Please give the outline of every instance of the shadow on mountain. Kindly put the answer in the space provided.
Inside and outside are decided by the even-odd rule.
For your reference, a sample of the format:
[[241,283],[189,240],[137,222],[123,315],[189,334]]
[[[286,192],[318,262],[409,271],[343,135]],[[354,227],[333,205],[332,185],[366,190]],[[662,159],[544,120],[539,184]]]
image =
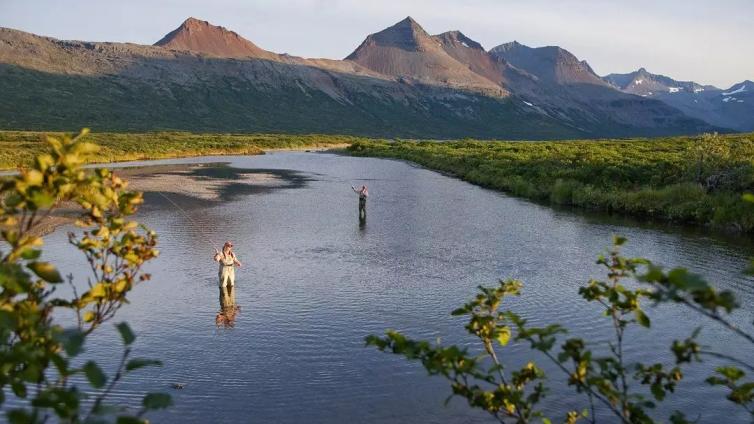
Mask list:
[[[73,131],[85,126],[97,131],[132,131],[183,130],[201,132],[333,133],[382,137],[433,138],[442,139],[472,137],[481,138],[538,139],[577,138],[585,134],[549,117],[523,107],[510,99],[495,98],[465,91],[337,73],[312,67],[260,60],[215,59],[188,56],[173,60],[145,58],[115,74],[94,76],[68,75],[31,70],[12,65],[0,65],[0,128],[11,129]],[[213,71],[206,75],[193,75],[208,70]]]

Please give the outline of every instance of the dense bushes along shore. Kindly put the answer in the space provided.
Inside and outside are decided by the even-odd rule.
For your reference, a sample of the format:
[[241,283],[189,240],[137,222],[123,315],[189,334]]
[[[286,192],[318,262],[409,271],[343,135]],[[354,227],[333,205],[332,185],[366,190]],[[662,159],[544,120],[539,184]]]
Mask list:
[[460,141],[440,143],[421,141],[399,141],[395,142],[357,141],[349,149],[353,155],[404,159],[437,170],[449,173],[470,182],[523,197],[552,203],[688,223],[702,224],[748,232],[754,231],[753,205],[742,201],[742,193],[754,191],[754,138],[753,134],[725,135],[709,134],[697,137],[625,140],[585,140],[550,142],[500,142]]

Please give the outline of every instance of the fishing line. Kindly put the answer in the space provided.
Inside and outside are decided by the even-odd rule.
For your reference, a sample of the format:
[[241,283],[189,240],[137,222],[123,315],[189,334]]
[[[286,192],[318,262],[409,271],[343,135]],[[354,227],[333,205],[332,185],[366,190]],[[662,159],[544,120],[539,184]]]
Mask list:
[[201,226],[199,226],[183,208],[175,202],[169,198],[161,191],[155,191],[159,194],[170,203],[183,213],[183,214],[191,223],[207,240],[203,240],[212,244],[213,249],[217,249],[218,244],[203,230]]

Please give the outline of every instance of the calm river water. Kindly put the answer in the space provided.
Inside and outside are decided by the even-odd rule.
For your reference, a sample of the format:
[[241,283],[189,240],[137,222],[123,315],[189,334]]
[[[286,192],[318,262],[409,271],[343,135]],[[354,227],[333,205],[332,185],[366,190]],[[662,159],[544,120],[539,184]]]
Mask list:
[[[474,295],[476,285],[492,285],[500,278],[515,277],[525,281],[524,295],[510,305],[534,323],[561,322],[575,333],[605,344],[609,335],[609,323],[577,294],[578,286],[602,274],[594,259],[618,233],[631,239],[624,252],[647,257],[661,264],[686,266],[735,291],[744,306],[733,318],[744,325],[754,321],[754,280],[740,274],[754,250],[749,243],[676,228],[648,227],[610,218],[556,210],[494,192],[399,161],[350,157],[321,153],[278,153],[257,156],[169,160],[154,163],[228,163],[207,166],[184,178],[189,192],[193,181],[249,180],[259,184],[230,184],[219,192],[221,202],[197,202],[183,196],[168,194],[189,213],[191,220],[152,192],[139,218],[159,232],[161,255],[150,267],[154,280],[136,288],[117,320],[127,320],[138,334],[135,355],[163,359],[164,367],[136,372],[120,385],[112,399],[137,406],[143,391],[167,391],[173,395],[176,406],[150,416],[154,422],[191,423],[277,422],[286,423],[441,423],[492,422],[486,414],[470,410],[460,398],[442,406],[451,389],[442,378],[427,376],[421,365],[364,346],[363,337],[393,327],[415,337],[465,344],[472,341],[463,328],[464,319],[450,316],[449,312]],[[702,339],[715,349],[751,359],[753,350],[715,325],[680,307],[666,306],[651,309],[652,331],[629,331],[629,358],[668,363],[670,337],[685,338],[697,325],[703,325]],[[702,381],[708,374],[688,371],[686,381],[670,399],[670,406],[704,422],[746,422],[746,417]],[[217,288],[217,270],[207,238],[219,241],[232,238],[244,267],[237,271],[235,302],[240,309],[231,328],[215,325],[223,300]],[[84,262],[70,252],[63,229],[47,237],[46,258],[60,263],[63,271],[85,279]],[[113,369],[122,347],[110,324],[87,344],[87,353]],[[547,398],[552,406],[582,408],[586,403],[570,389],[556,390]],[[363,226],[358,223],[357,198],[350,185],[369,185],[368,222]],[[513,365],[534,358],[525,346],[513,346],[502,354]],[[174,383],[186,384],[182,391],[171,388]]]

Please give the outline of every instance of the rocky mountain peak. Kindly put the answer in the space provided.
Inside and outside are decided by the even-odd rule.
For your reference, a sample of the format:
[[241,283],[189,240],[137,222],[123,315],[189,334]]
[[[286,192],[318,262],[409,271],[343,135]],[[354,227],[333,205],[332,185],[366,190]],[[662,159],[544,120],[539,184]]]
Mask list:
[[190,17],[177,28],[158,41],[154,45],[174,50],[186,50],[218,57],[242,58],[247,57],[273,59],[278,56],[260,48],[250,41],[223,27],[210,24],[209,22]]
[[464,49],[487,55],[479,44],[457,31],[450,32],[436,36],[431,36],[415,21],[410,16],[383,30],[368,36],[365,40],[347,59],[376,72],[409,81],[435,85],[441,85],[478,91],[497,96],[507,95],[505,91],[498,83],[471,70],[466,60],[458,50]]
[[484,50],[481,44],[469,38],[459,31],[455,30],[442,33],[434,36],[441,44],[446,45],[457,47],[463,47],[475,49],[484,51]]
[[370,45],[376,45],[388,47],[394,47],[412,51],[420,51],[426,49],[428,43],[431,43],[431,37],[414,19],[409,16],[403,20],[379,32],[369,35],[363,44]]
[[514,41],[491,48],[490,53],[493,57],[504,60],[515,67],[536,76],[542,81],[558,84],[577,84],[608,85],[601,78],[597,76],[586,61],[579,61],[577,57],[570,52],[558,46],[549,46],[532,48]]

